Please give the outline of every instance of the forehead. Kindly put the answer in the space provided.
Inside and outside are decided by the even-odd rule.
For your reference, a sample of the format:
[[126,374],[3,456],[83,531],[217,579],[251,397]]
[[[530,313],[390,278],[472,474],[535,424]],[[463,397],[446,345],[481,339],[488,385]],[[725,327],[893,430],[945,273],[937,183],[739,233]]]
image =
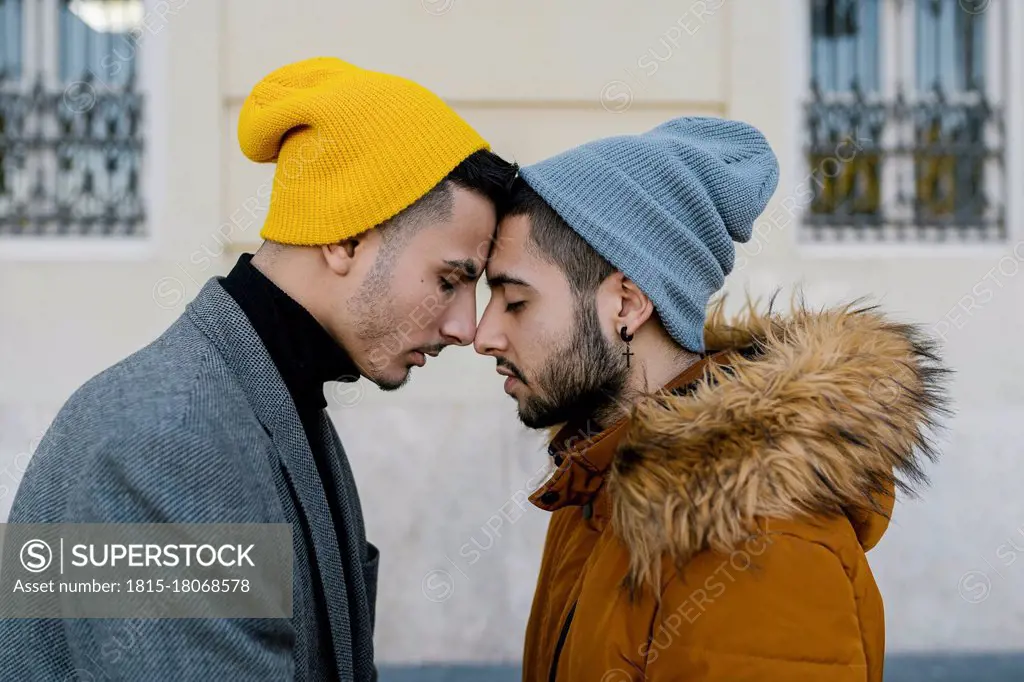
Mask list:
[[448,269],[462,269],[466,275],[474,279],[481,274],[487,259],[487,254],[494,239],[496,222],[494,205],[484,198],[460,187],[453,191],[455,197],[450,214],[444,220],[432,219],[417,227],[411,240],[402,250],[401,257],[411,262],[415,260],[431,266]]
[[530,240],[531,221],[529,217],[524,215],[505,217],[499,225],[486,272],[488,279],[506,277],[521,281],[546,298],[552,295],[556,301],[570,295],[568,281],[561,267],[542,257],[537,248]]
[[522,215],[504,217],[499,224],[488,264],[488,272],[510,274],[510,270],[524,271],[523,270],[535,271],[544,264],[542,260],[529,245],[530,220],[529,216]]
[[496,227],[496,214],[495,207],[489,199],[476,192],[455,186],[452,190],[453,199],[449,229],[454,228],[452,237],[457,240],[461,248],[471,248],[478,253],[481,260],[485,258]]

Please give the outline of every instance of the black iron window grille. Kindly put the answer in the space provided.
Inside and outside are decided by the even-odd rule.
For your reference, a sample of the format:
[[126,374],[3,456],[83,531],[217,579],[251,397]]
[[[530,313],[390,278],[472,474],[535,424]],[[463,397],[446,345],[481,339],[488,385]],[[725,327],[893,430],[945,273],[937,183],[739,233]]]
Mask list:
[[1006,238],[1004,84],[1008,32],[1005,0],[811,0],[810,98],[805,107],[806,155],[812,177],[813,197],[804,216],[809,238],[820,241],[987,242]]
[[0,0],[0,238],[127,238],[145,234],[145,214],[141,188],[143,146],[142,97],[136,88],[142,0]]

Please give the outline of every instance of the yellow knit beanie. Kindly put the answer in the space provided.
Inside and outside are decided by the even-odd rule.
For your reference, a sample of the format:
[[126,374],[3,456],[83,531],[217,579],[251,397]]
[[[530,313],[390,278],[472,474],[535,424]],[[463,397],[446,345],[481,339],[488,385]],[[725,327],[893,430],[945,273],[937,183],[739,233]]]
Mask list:
[[372,228],[389,219],[426,194],[473,152],[489,148],[488,143],[434,93],[404,78],[362,69],[339,59],[321,57],[294,63],[273,71],[255,86],[241,108],[237,133],[243,154],[255,162],[277,162],[268,213],[260,237],[285,244],[316,245],[338,242]]

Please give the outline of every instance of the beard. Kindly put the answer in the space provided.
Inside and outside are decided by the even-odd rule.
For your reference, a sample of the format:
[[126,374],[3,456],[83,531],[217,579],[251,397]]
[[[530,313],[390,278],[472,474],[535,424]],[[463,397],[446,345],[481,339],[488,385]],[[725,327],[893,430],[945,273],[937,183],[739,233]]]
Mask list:
[[519,419],[529,428],[539,429],[569,422],[578,422],[597,417],[619,402],[627,382],[629,371],[624,357],[606,338],[602,332],[595,305],[591,303],[578,309],[573,332],[564,344],[558,344],[532,382],[534,394],[527,397],[519,406]]
[[404,341],[396,332],[397,320],[392,309],[386,304],[390,300],[388,272],[379,272],[375,269],[348,303],[347,318],[353,321],[353,331],[360,344],[367,351],[368,365],[360,367],[364,374],[383,391],[394,391],[405,385],[409,379],[409,365],[399,368],[390,367],[397,356],[405,354]]

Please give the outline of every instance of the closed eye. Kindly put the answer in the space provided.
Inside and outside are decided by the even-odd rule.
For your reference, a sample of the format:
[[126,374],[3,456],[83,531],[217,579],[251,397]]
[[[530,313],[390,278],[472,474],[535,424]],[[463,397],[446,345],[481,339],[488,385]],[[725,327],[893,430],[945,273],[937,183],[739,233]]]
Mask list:
[[506,305],[506,312],[514,313],[521,310],[525,305],[526,301],[518,301],[514,302],[508,302]]
[[452,271],[445,275],[439,277],[439,287],[442,292],[449,293],[455,290],[455,288],[471,280],[467,279],[462,271]]
[[461,260],[444,260],[445,264],[451,269],[447,274],[440,277],[440,287],[443,292],[448,293],[452,292],[456,288],[465,284],[475,284],[481,273],[480,269],[476,263],[470,259],[463,259]]

